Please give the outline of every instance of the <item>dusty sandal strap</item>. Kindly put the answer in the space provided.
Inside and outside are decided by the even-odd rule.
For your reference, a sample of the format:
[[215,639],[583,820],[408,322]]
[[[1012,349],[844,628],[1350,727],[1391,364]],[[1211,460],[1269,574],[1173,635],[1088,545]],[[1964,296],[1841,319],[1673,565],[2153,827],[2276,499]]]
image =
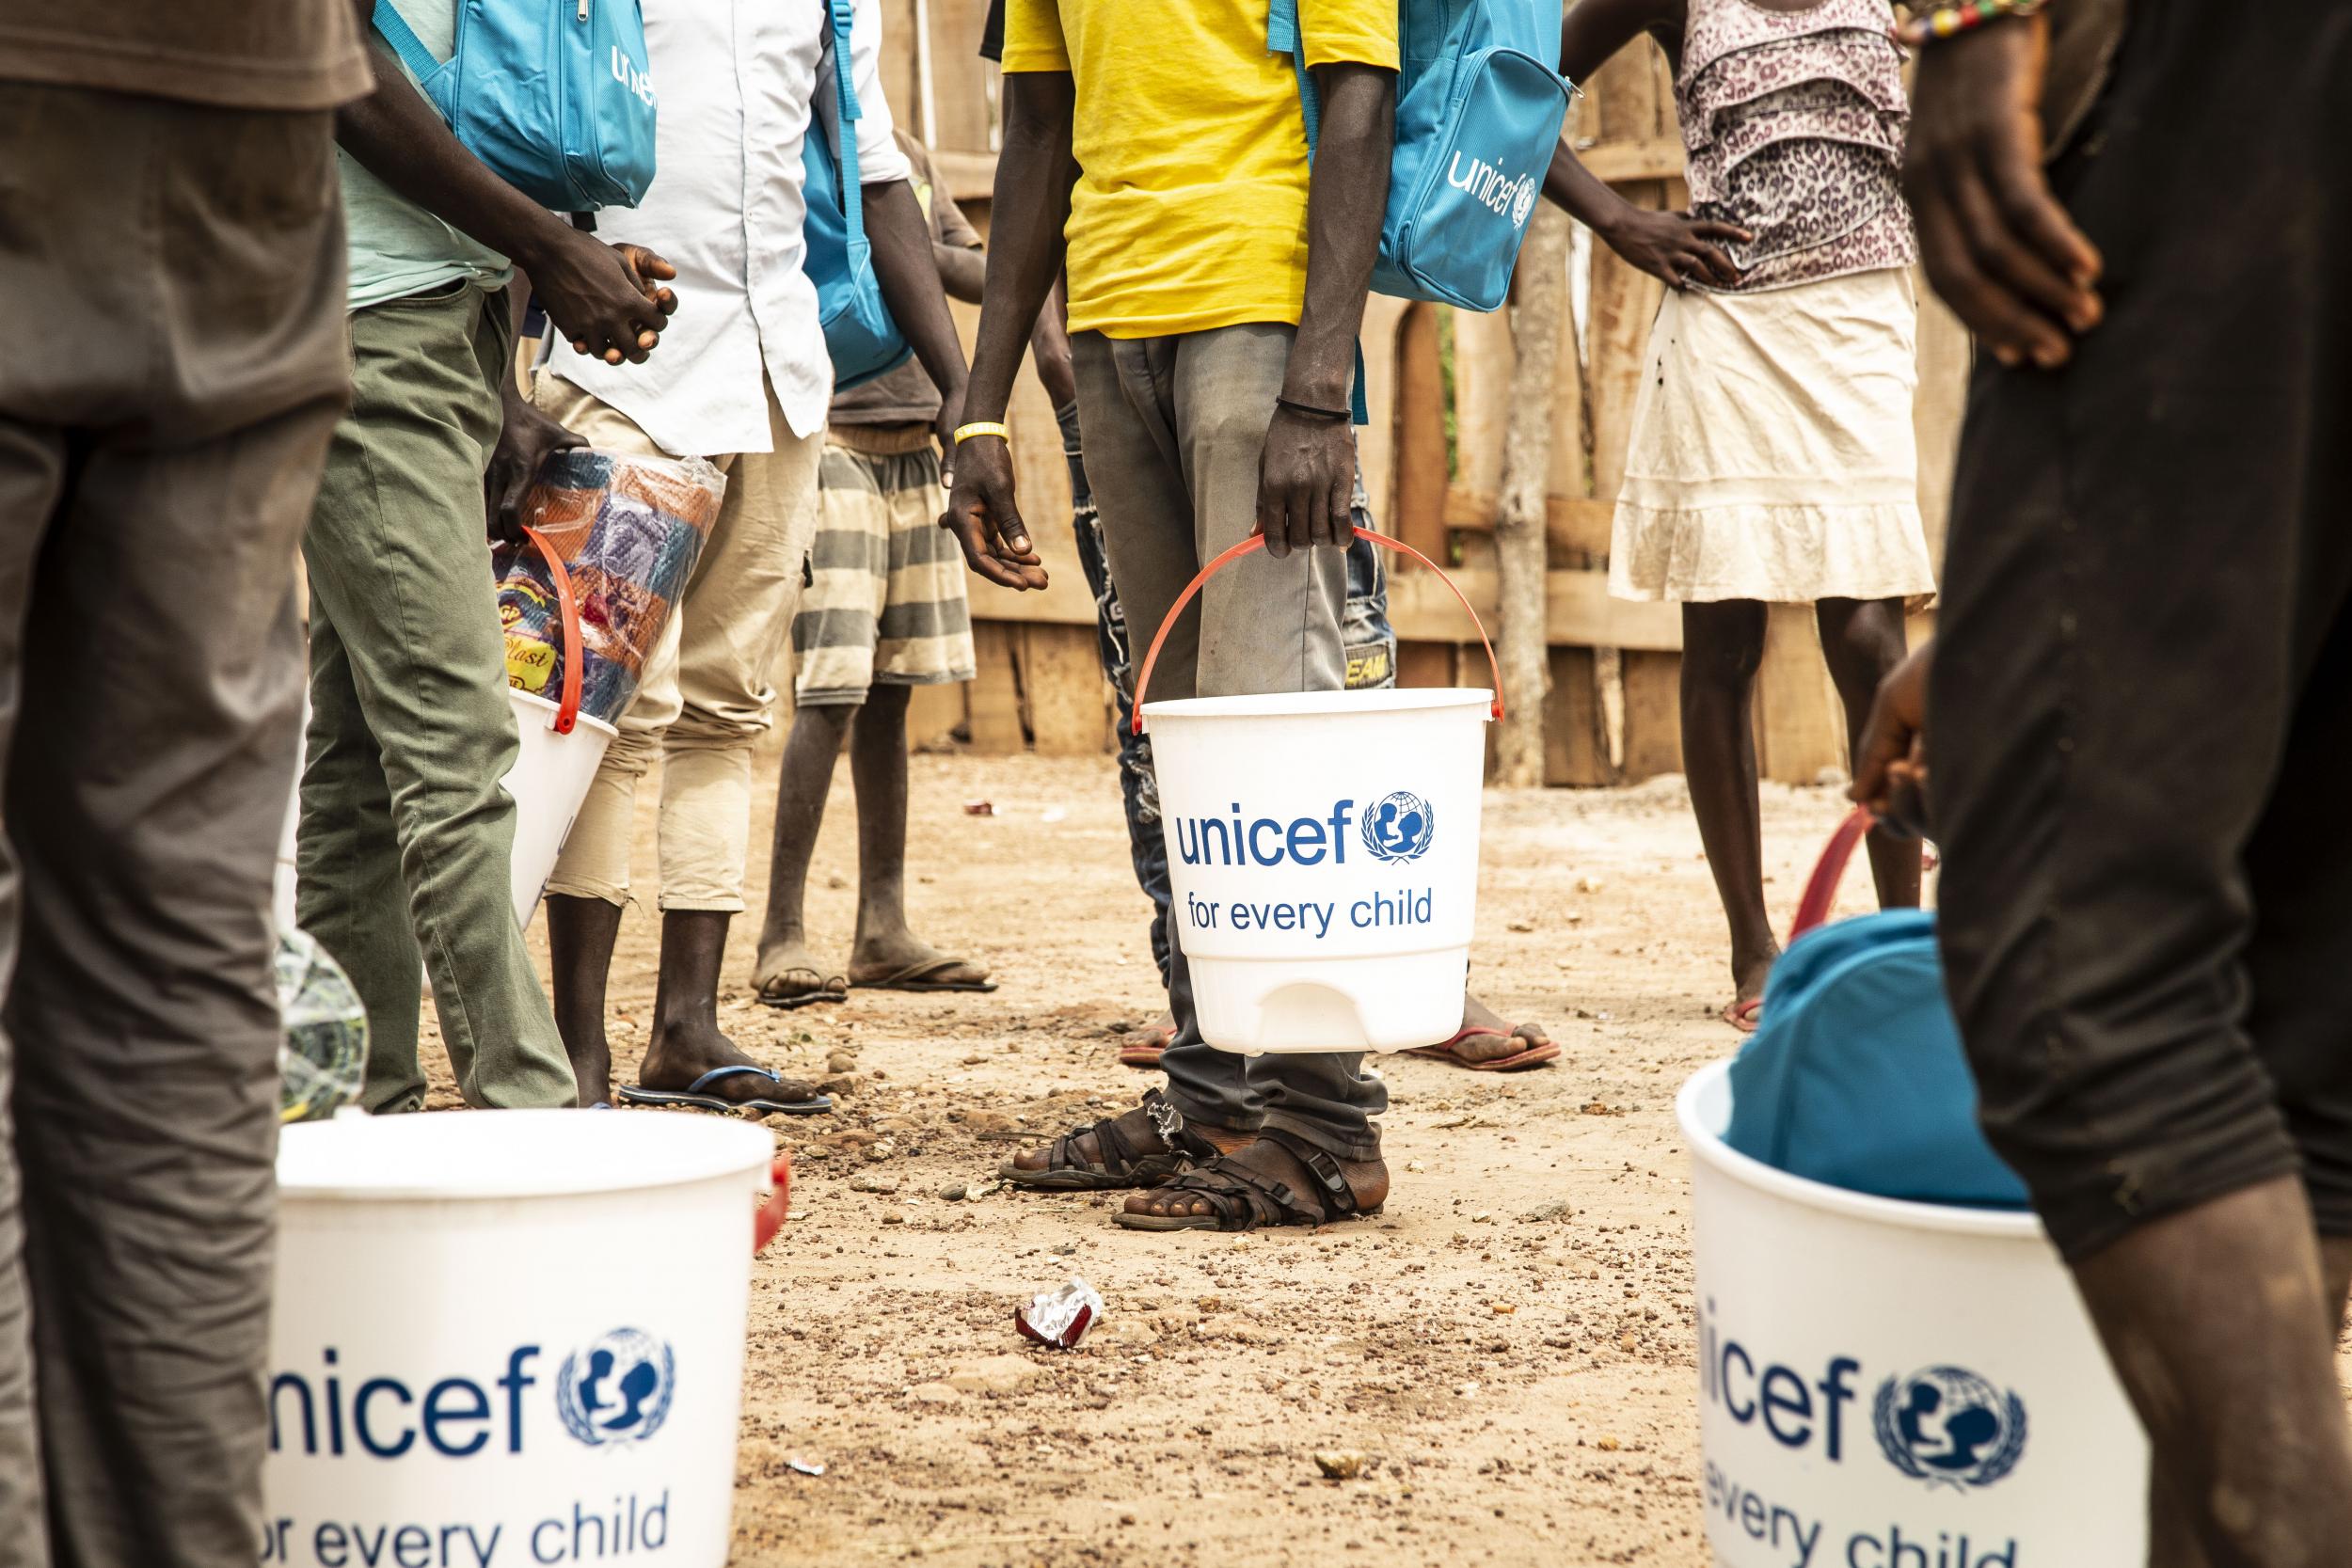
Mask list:
[[1165,1193],[1180,1193],[1204,1200],[1212,1208],[1218,1231],[1242,1231],[1277,1227],[1314,1227],[1325,1222],[1324,1212],[1302,1200],[1291,1185],[1222,1161],[1184,1173],[1160,1190]]
[[[1204,1137],[1188,1130],[1181,1115],[1156,1089],[1144,1096],[1143,1106],[1161,1134],[1162,1148],[1140,1147],[1117,1126],[1118,1117],[1104,1118],[1057,1137],[1047,1148],[1045,1170],[1025,1178],[1033,1184],[1039,1176],[1065,1175],[1094,1179],[1106,1187],[1151,1184],[1217,1156],[1219,1150]],[[1102,1158],[1089,1162],[1079,1155],[1078,1143],[1091,1135]]]

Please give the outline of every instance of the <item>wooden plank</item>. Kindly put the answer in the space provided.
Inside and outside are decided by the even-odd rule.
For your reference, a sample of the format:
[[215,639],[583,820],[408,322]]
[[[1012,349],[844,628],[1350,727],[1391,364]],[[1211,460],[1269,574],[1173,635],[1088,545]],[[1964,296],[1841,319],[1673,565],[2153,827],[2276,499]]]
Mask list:
[[[1597,570],[1557,570],[1547,573],[1548,642],[1557,645],[1678,651],[1682,617],[1677,604],[1614,600],[1607,592],[1607,573]],[[1471,635],[1462,610],[1443,585],[1424,572],[1391,578],[1391,620],[1404,640],[1455,641]],[[1470,566],[1451,574],[1480,616],[1491,619],[1497,601],[1491,571]]]
[[1359,464],[1376,522],[1385,519],[1392,489],[1397,436],[1398,401],[1401,395],[1400,335],[1412,302],[1375,294],[1368,299],[1359,337],[1364,358],[1368,423],[1355,432]]
[[1667,179],[1682,175],[1687,152],[1679,137],[1651,136],[1616,140],[1597,140],[1577,148],[1577,158],[1596,178],[1612,184]]
[[1500,490],[1503,430],[1507,424],[1511,380],[1516,358],[1506,316],[1503,312],[1479,313],[1453,308],[1454,366],[1456,470],[1453,481],[1478,491],[1495,492]]
[[1917,279],[1920,306],[1917,326],[1918,388],[1913,411],[1917,451],[1919,505],[1939,582],[1945,552],[1954,466],[1972,365],[1972,339],[1956,316],[1928,289],[1923,273]]
[[1775,604],[1769,607],[1765,657],[1756,686],[1756,720],[1758,768],[1760,776],[1789,784],[1811,784],[1827,769],[1844,770],[1848,763],[1843,710],[1822,658],[1813,609],[1807,605]]
[[930,105],[936,112],[936,123],[926,126],[926,139],[934,150],[970,152],[990,152],[995,144],[994,112],[987,67],[977,55],[988,8],[988,0],[921,0],[929,14],[928,64]]
[[933,133],[921,118],[921,95],[919,87],[917,11],[916,0],[878,0],[882,41],[877,72],[896,123],[927,141]]
[[953,732],[967,723],[969,682],[914,687],[910,690],[906,727],[910,751],[921,751],[952,743]]
[[[1596,244],[1592,252],[1586,338],[1588,396],[1592,436],[1592,494],[1613,503],[1622,483],[1635,401],[1642,376],[1651,369],[1645,362],[1648,337],[1664,292],[1662,284],[1621,260],[1604,245]],[[1656,182],[1628,187],[1621,193],[1637,205],[1657,209],[1664,203],[1665,188]]]
[[[993,152],[933,149],[932,155],[934,172],[958,202],[992,203],[997,157]],[[979,214],[970,214],[977,225],[980,222]]]
[[[1554,493],[1547,498],[1547,535],[1554,551],[1589,551],[1595,548],[1604,561],[1613,511],[1613,501]],[[1448,529],[1490,534],[1495,529],[1500,499],[1491,492],[1474,491],[1459,485],[1448,488],[1444,499],[1444,520]],[[1565,376],[1570,368],[1564,364],[1561,371]]]
[[1546,701],[1544,784],[1550,786],[1596,786],[1612,783],[1593,653],[1590,648],[1554,647],[1549,651],[1549,689]]
[[968,688],[971,743],[976,751],[986,753],[1009,753],[1025,751],[1028,738],[1024,719],[1015,653],[1018,629],[1008,626],[982,622],[974,625],[977,676]]
[[[1554,569],[1547,573],[1548,642],[1556,645],[1677,651],[1680,648],[1680,607],[1673,603],[1616,600],[1608,594],[1605,569]],[[1454,643],[1473,635],[1460,605],[1429,573],[1391,572],[1390,592],[1391,620],[1402,641]],[[1091,601],[1079,596],[1082,610],[1069,599],[1045,593],[1015,594],[980,586],[974,589],[974,624],[1005,626],[1041,624],[1089,627],[1095,623]],[[1491,566],[1472,564],[1449,572],[1481,617],[1492,617],[1498,601]],[[1464,538],[1465,551],[1474,551],[1486,542],[1474,533]],[[1401,671],[1411,661],[1400,658]]]
[[[1454,685],[1455,649],[1450,642],[1415,641],[1399,642],[1397,685],[1407,688],[1443,688]],[[1393,607],[1393,586],[1397,579],[1391,576],[1391,606]]]
[[1629,650],[1622,655],[1623,717],[1621,779],[1629,784],[1663,774],[1682,772],[1679,706],[1680,655],[1674,652]]
[[1110,690],[1102,674],[1092,629],[1040,624],[1022,626],[1019,645],[1022,684],[1034,750],[1047,755],[1093,755],[1112,749]]
[[[1406,311],[1398,327],[1398,388],[1395,404],[1395,463],[1391,488],[1391,524],[1400,539],[1442,563],[1447,558],[1448,499],[1446,415],[1437,306],[1421,304]],[[1391,578],[1420,570],[1401,559],[1391,565]]]

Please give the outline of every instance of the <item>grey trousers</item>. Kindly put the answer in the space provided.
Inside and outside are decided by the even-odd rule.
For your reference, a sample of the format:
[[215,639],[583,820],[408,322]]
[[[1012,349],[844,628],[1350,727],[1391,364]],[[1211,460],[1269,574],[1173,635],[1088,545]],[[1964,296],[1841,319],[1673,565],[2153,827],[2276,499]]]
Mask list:
[[24,302],[0,362],[0,964],[12,964],[0,1047],[0,1568],[250,1568],[260,1554],[264,1364],[275,1231],[278,1019],[271,977],[271,876],[296,752],[303,669],[294,589],[295,550],[342,397],[343,241],[328,115],[245,112],[11,81],[0,107],[0,296]]
[[[1254,524],[1260,462],[1295,332],[1288,325],[1246,325],[1155,339],[1113,340],[1089,332],[1073,338],[1088,473],[1099,507],[1112,578],[1137,645],[1147,644],[1189,580],[1208,560],[1249,534]],[[1344,550],[1327,548],[1246,560],[1211,580],[1168,635],[1146,699],[1341,689],[1346,673],[1342,617],[1346,589]],[[1189,1121],[1228,1131],[1277,1130],[1349,1161],[1377,1158],[1380,1133],[1371,1118],[1387,1109],[1386,1085],[1362,1070],[1362,1053],[1237,1055],[1205,1044],[1200,1033],[1189,968],[1178,940],[1170,961],[1169,996],[1179,1032],[1163,1058],[1169,1100]]]

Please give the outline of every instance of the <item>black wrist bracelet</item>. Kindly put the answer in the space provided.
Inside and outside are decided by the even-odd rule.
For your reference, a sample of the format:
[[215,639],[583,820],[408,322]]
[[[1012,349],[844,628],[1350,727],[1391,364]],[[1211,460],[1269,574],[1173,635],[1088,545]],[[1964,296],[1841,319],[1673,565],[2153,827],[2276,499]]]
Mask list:
[[1349,420],[1352,417],[1351,411],[1345,408],[1334,409],[1300,403],[1279,395],[1276,401],[1278,408],[1307,417],[1334,421]]

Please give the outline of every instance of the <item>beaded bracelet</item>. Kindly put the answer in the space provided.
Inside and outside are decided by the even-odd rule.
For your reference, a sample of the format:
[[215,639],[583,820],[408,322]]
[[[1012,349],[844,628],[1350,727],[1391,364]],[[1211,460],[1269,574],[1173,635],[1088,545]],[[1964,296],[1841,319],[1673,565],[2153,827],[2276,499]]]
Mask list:
[[1947,40],[1992,22],[2010,17],[2029,17],[2043,9],[2048,0],[1968,0],[1962,5],[1941,8],[1898,30],[1900,40],[1914,46]]

